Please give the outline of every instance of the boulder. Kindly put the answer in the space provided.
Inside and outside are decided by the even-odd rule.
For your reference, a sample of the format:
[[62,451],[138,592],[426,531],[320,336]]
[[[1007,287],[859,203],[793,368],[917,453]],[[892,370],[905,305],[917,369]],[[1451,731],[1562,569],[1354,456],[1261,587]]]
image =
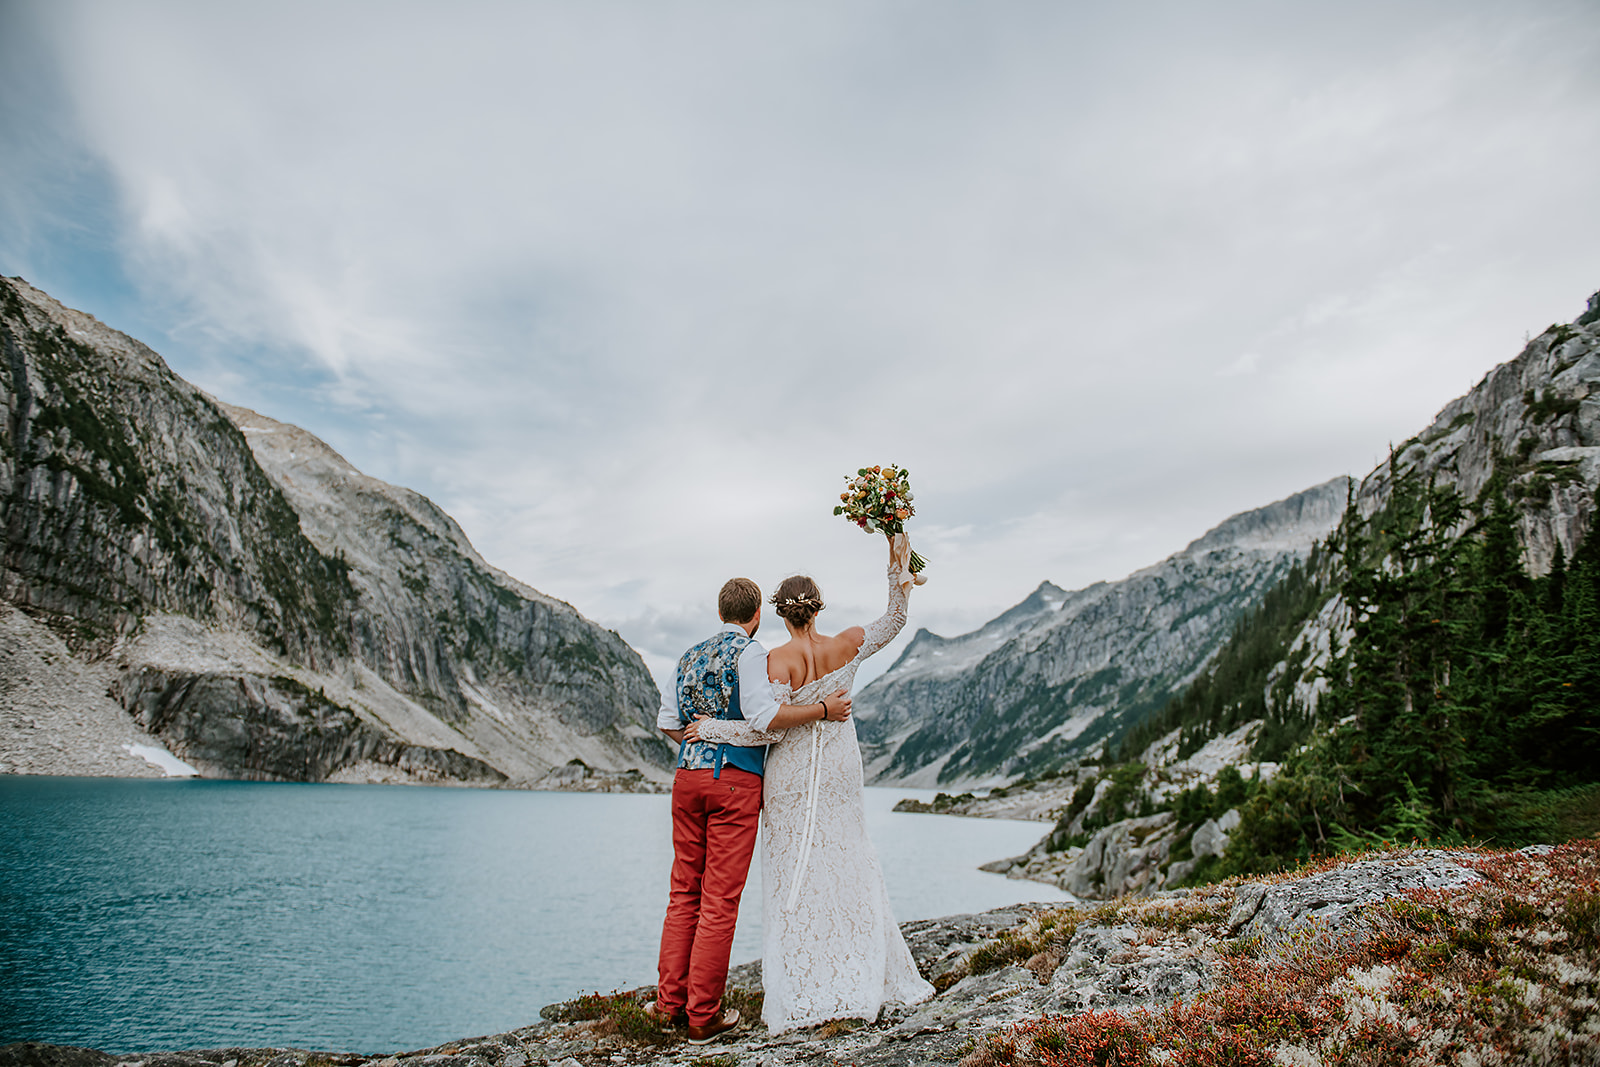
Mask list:
[[1106,927],[1092,926],[1079,930],[1071,940],[1062,964],[1052,977],[1046,1009],[1052,1012],[1075,1013],[1112,1008],[1157,1007],[1179,1000],[1188,1001],[1209,984],[1209,965],[1195,957],[1174,957],[1168,952],[1150,945],[1148,951],[1138,945],[1139,930],[1131,924]]
[[1362,908],[1412,889],[1452,889],[1482,881],[1482,876],[1463,863],[1473,854],[1441,851],[1419,851],[1400,858],[1381,857],[1358,861],[1300,879],[1270,885],[1258,882],[1240,886],[1226,922],[1229,935],[1277,942],[1298,931],[1312,928],[1331,933],[1345,928]]
[[1191,851],[1196,860],[1209,856],[1221,857],[1225,851],[1229,835],[1241,822],[1241,814],[1238,809],[1231,809],[1218,818],[1208,819],[1195,830],[1191,840]]

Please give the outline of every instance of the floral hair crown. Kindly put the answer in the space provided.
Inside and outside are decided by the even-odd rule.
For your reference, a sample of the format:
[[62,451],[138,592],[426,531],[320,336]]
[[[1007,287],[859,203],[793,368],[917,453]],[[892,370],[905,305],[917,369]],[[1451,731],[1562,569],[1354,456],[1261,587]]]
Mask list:
[[788,597],[780,600],[774,595],[773,602],[782,606],[793,606],[814,607],[820,611],[824,605],[821,600],[806,594],[796,597]]

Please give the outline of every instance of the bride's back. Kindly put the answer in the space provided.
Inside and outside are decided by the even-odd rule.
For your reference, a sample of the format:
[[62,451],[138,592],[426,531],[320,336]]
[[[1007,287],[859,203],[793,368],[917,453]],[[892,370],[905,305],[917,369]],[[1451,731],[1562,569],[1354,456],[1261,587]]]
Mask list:
[[768,658],[768,676],[771,681],[788,684],[792,692],[843,667],[854,659],[865,638],[865,630],[859,626],[851,627],[836,635],[820,634],[815,627],[815,618],[824,606],[819,589],[810,577],[796,575],[784,580],[772,598],[777,613],[789,628],[792,640],[770,652]]
[[771,681],[787,683],[792,691],[798,691],[805,685],[836,671],[854,659],[865,637],[864,628],[855,625],[833,636],[816,633],[814,629],[793,635],[789,642],[771,651],[768,657],[768,676]]

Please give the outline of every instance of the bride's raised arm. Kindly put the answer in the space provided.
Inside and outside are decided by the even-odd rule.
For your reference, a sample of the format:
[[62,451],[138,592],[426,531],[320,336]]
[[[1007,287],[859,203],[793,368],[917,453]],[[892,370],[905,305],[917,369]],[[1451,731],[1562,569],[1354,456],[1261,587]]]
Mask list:
[[[865,638],[858,655],[861,659],[865,659],[891,642],[905,626],[908,616],[908,591],[912,581],[905,562],[909,547],[904,534],[888,535],[890,550],[888,569],[888,604],[885,614],[866,627]],[[896,544],[897,537],[902,544]]]

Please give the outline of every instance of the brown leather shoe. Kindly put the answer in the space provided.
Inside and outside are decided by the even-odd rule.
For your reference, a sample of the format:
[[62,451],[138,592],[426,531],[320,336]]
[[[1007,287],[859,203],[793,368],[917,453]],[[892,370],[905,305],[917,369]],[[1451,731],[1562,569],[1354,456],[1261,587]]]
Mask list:
[[682,1009],[669,1015],[659,1010],[657,1001],[651,1001],[644,1006],[646,1012],[664,1033],[670,1033],[675,1029],[687,1026],[688,1022],[686,1011]]
[[706,1044],[737,1027],[741,1018],[737,1009],[725,1008],[717,1019],[704,1026],[698,1026],[691,1024],[687,1027],[687,1039],[689,1044],[700,1045]]

